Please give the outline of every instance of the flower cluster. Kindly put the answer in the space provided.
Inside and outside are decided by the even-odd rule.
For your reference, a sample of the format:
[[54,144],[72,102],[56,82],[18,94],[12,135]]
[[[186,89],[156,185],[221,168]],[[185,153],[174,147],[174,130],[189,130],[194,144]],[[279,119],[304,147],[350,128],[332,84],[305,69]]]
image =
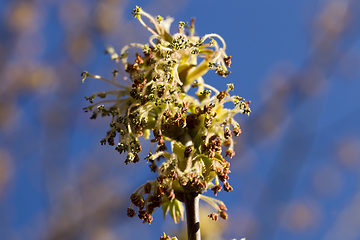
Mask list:
[[[224,157],[232,158],[235,154],[233,137],[241,133],[240,126],[233,117],[238,113],[250,115],[249,102],[241,97],[229,95],[234,89],[234,84],[227,84],[227,90],[220,91],[204,82],[203,75],[212,69],[220,76],[225,77],[230,74],[231,56],[225,55],[226,43],[218,34],[208,34],[202,37],[195,36],[194,19],[190,24],[180,21],[177,33],[170,35],[169,30],[172,18],[164,19],[160,16],[154,18],[138,6],[133,10],[133,14],[152,34],[148,44],[133,43],[124,47],[118,55],[112,47],[107,47],[106,51],[118,65],[118,69],[113,71],[113,79],[109,80],[86,72],[82,73],[83,80],[88,77],[100,79],[112,84],[116,89],[105,92],[98,92],[86,98],[92,104],[85,108],[85,112],[92,112],[91,120],[100,115],[111,117],[110,129],[100,143],[112,145],[120,153],[127,153],[125,164],[140,162],[139,153],[142,149],[139,139],[142,136],[152,142],[148,155],[145,159],[149,164],[152,172],[158,172],[158,177],[140,187],[130,198],[132,205],[128,210],[128,216],[132,217],[136,215],[134,206],[138,208],[138,217],[145,222],[151,223],[153,211],[162,206],[164,217],[168,211],[176,223],[183,215],[183,193],[196,193],[201,194],[209,187],[215,195],[223,189],[228,192],[233,189],[229,183],[230,164]],[[208,216],[216,221],[218,217],[227,218],[225,205],[221,201],[201,195],[201,198],[215,207],[218,211]],[[142,53],[137,53],[134,62],[129,62],[127,49],[135,47],[140,49]],[[143,22],[142,17],[147,17],[154,26],[153,30]],[[196,96],[192,96],[186,93],[192,87],[197,89]],[[123,75],[124,84],[117,83],[116,78],[119,73]],[[233,102],[233,109],[224,108],[224,103]],[[104,99],[94,103],[96,97]],[[227,148],[223,158],[222,154],[223,148]],[[184,32],[187,27],[189,32]]]

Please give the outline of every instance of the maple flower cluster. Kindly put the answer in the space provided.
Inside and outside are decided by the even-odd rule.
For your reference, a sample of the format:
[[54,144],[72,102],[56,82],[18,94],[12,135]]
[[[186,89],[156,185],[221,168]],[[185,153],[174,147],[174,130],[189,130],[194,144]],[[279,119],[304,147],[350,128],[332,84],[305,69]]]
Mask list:
[[[183,217],[183,193],[196,193],[201,194],[208,188],[213,191],[215,196],[223,189],[228,192],[234,189],[229,184],[230,163],[224,158],[231,158],[235,155],[233,138],[241,133],[240,125],[233,117],[239,113],[247,115],[251,112],[249,106],[250,102],[241,97],[230,95],[234,88],[234,84],[227,84],[227,90],[220,91],[205,83],[202,76],[212,69],[223,78],[230,74],[231,56],[226,55],[226,43],[218,34],[207,34],[201,38],[195,35],[194,19],[191,23],[179,22],[178,33],[170,35],[169,30],[172,18],[153,17],[137,6],[132,13],[152,34],[148,44],[133,43],[124,47],[119,54],[110,45],[106,51],[117,64],[119,69],[112,71],[113,79],[109,80],[85,71],[82,73],[83,81],[88,77],[100,79],[113,85],[115,89],[105,92],[98,92],[86,98],[90,103],[84,110],[92,113],[91,119],[96,119],[98,115],[111,117],[110,128],[105,137],[100,141],[102,145],[112,145],[120,153],[126,153],[125,164],[140,162],[139,153],[142,149],[139,138],[143,136],[152,143],[146,158],[152,172],[157,172],[158,176],[155,180],[147,182],[131,195],[131,204],[126,214],[131,217],[138,215],[141,220],[150,224],[153,219],[152,215],[155,210],[162,207],[164,216],[169,212],[176,223]],[[202,195],[200,198],[212,205],[218,211],[208,216],[217,221],[218,216],[227,219],[226,208],[224,202]],[[141,52],[136,54],[135,62],[128,62],[128,48],[138,48]],[[143,22],[142,17],[146,17],[155,27],[151,28]],[[194,97],[188,94],[190,87],[198,89]],[[123,83],[119,83],[115,80],[119,73],[122,74]],[[230,102],[234,104],[232,109],[225,108],[224,104]],[[138,214],[133,208],[138,207]],[[94,103],[95,98],[101,99]],[[122,67],[126,73],[122,73]]]

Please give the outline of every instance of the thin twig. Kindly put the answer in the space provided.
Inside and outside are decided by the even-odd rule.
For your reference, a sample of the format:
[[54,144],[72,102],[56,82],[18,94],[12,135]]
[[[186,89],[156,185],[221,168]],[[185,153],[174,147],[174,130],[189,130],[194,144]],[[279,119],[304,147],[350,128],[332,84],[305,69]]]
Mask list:
[[190,193],[185,193],[184,196],[185,206],[186,210],[187,226],[188,236],[188,240],[201,240],[200,230],[199,215],[199,197],[198,193],[192,192]]

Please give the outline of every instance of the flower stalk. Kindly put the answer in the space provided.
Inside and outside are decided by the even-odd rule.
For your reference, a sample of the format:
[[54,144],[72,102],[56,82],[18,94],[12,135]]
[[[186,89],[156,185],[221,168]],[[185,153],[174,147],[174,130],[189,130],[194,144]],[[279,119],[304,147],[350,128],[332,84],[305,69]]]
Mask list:
[[196,193],[190,192],[192,193],[186,193],[184,197],[184,201],[185,205],[186,213],[187,228],[188,234],[188,240],[200,240],[201,238],[200,230],[199,211],[199,195]]

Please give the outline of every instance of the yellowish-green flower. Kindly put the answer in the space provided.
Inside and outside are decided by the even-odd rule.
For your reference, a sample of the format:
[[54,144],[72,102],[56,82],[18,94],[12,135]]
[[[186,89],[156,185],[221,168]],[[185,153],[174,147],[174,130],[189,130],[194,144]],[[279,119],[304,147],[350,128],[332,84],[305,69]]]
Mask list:
[[[133,9],[133,14],[142,25],[152,33],[148,44],[133,43],[126,46],[118,53],[110,46],[106,51],[118,65],[118,69],[113,71],[113,79],[109,80],[86,72],[81,73],[84,81],[87,76],[103,80],[113,85],[115,89],[105,92],[98,92],[87,98],[91,105],[83,109],[87,112],[91,110],[93,119],[100,115],[111,117],[110,129],[100,143],[112,145],[120,153],[127,153],[125,164],[140,161],[138,154],[142,149],[139,139],[142,135],[152,143],[148,155],[145,159],[150,165],[150,170],[159,174],[155,180],[147,182],[131,195],[132,206],[127,210],[130,217],[136,216],[134,206],[138,207],[138,216],[145,222],[151,223],[153,212],[158,208],[162,207],[164,214],[170,213],[176,223],[182,218],[184,209],[182,202],[184,193],[202,193],[209,187],[216,196],[220,189],[231,192],[232,188],[229,183],[230,163],[223,158],[235,156],[233,136],[238,136],[241,131],[240,126],[233,117],[238,113],[250,115],[249,102],[238,96],[231,96],[229,92],[235,89],[233,84],[227,84],[227,90],[220,91],[204,82],[203,75],[212,69],[221,76],[226,77],[230,72],[231,56],[226,55],[226,43],[218,34],[208,34],[200,38],[194,34],[194,19],[190,24],[180,21],[178,32],[172,35],[168,32],[173,19],[168,17],[164,21],[161,16],[154,18],[139,7]],[[208,216],[215,220],[219,217],[227,218],[223,202],[203,195],[200,198],[212,205],[218,211]],[[128,62],[128,48],[138,48],[140,52],[133,63]],[[142,17],[148,18],[155,28],[151,28],[143,22]],[[197,88],[196,96],[192,96],[187,93],[191,87]],[[123,83],[116,82],[117,73],[122,73]],[[235,105],[232,109],[225,108],[223,104],[231,102]],[[93,103],[96,97],[103,99]],[[189,28],[189,34],[184,31]],[[222,154],[225,147],[225,154]]]

